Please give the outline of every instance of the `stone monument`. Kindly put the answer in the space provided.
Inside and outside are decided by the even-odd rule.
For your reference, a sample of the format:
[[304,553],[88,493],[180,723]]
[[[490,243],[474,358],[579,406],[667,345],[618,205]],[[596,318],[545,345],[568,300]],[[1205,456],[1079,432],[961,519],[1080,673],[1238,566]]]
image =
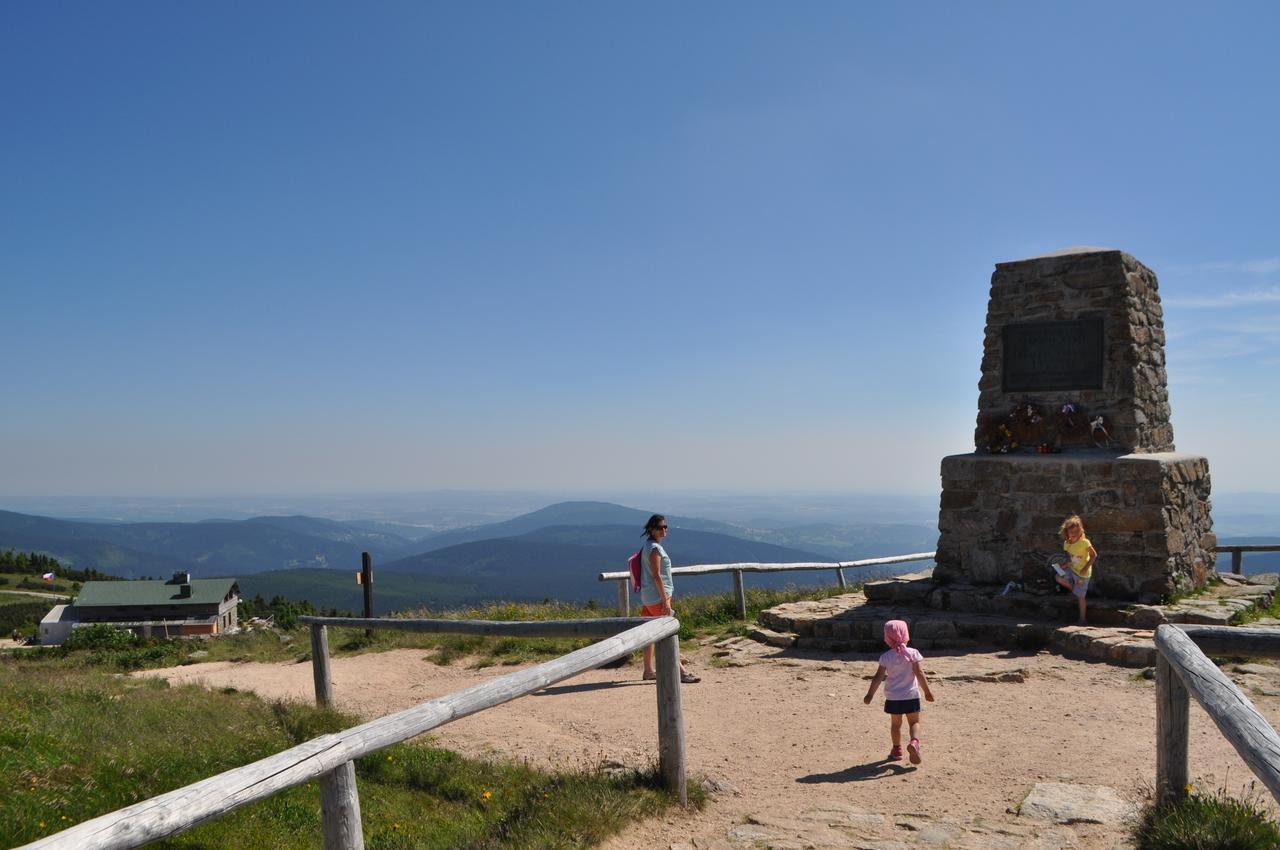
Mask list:
[[1089,594],[1149,603],[1202,586],[1213,569],[1216,543],[1210,515],[1208,462],[1204,457],[1175,453],[1166,381],[1163,324],[1156,274],[1133,257],[1116,249],[1077,247],[997,265],[992,277],[984,343],[974,453],[945,457],[941,465],[942,488],[934,581],[997,585],[1048,577],[1046,554],[1062,550],[1057,528],[1066,516],[1079,513],[1099,554]]

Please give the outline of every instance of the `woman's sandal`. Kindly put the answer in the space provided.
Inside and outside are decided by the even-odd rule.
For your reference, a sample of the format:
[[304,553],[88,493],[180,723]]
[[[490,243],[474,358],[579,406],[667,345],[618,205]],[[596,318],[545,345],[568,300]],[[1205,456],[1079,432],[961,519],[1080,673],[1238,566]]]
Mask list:
[[680,677],[680,681],[685,684],[696,683],[701,681],[700,677],[688,671],[682,671]]
[[642,680],[649,681],[656,680],[657,677],[656,672],[644,672],[642,676]]

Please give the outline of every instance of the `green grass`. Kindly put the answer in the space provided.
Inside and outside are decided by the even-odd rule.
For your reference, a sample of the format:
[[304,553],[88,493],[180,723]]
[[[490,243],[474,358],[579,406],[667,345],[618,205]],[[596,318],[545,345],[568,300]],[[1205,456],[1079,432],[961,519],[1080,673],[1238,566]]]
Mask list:
[[[305,626],[289,631],[263,629],[205,640],[140,639],[129,647],[70,650],[56,647],[23,650],[29,660],[57,669],[102,668],[118,671],[149,669],[210,661],[302,662],[310,659],[309,631]],[[330,628],[329,637],[330,654],[338,657],[400,648],[421,649],[431,661],[442,665],[463,662],[479,667],[498,665],[525,665],[548,660],[586,646],[591,640],[570,638],[510,638],[464,635],[426,634],[377,629],[368,637],[364,629]],[[762,609],[785,602],[826,598],[840,591],[835,587],[778,590],[750,589],[746,591],[748,614],[746,621],[737,619],[733,594],[697,595],[676,598],[676,613],[681,623],[681,640],[745,633]],[[615,611],[596,606],[559,603],[498,603],[442,612],[421,609],[396,615],[409,618],[497,620],[502,621],[576,619],[615,616]]]
[[[96,640],[83,649],[43,648],[0,655],[0,774],[11,784],[0,798],[0,847],[25,843],[68,826],[266,756],[323,733],[355,725],[354,719],[300,705],[267,705],[251,695],[228,689],[216,692],[119,677],[116,672],[209,660],[299,662],[310,658],[307,629],[286,633],[264,630],[200,641]],[[670,795],[659,790],[655,768],[617,775],[592,772],[543,773],[520,765],[472,761],[430,746],[401,744],[361,759],[357,767],[367,848],[564,848],[590,846],[634,820],[659,814],[674,803]],[[281,793],[155,846],[176,848],[273,847],[285,849],[320,847],[318,790],[313,783]],[[423,649],[440,664],[465,659],[476,666],[534,663],[562,655],[590,642],[577,639],[522,639],[437,635],[331,628],[330,650],[339,656],[404,647]],[[748,621],[738,621],[732,594],[681,597],[676,600],[684,638],[742,633],[761,609],[784,602],[829,597],[836,589],[747,590]],[[614,615],[594,605],[504,603],[441,613],[421,610],[401,616],[501,620],[576,619]],[[700,804],[700,793],[691,784],[690,795]]]
[[[212,692],[195,687],[169,688],[153,680],[121,679],[103,671],[55,669],[17,657],[0,658],[0,772],[8,786],[0,799],[0,847],[25,843],[83,821],[280,751],[315,736],[355,725],[355,719],[298,704],[270,704],[231,689]],[[658,789],[655,770],[608,775],[596,772],[540,772],[521,765],[472,761],[431,746],[399,744],[357,761],[357,774],[367,848],[564,848],[590,846],[637,819],[657,815],[675,803],[670,795]],[[154,846],[174,848],[319,848],[321,843],[318,789],[314,782],[285,791]]]
[[51,582],[44,581],[39,573],[18,573],[6,572],[0,574],[0,590],[31,590],[44,593],[57,594],[72,596],[80,589],[80,583],[57,577]]
[[[49,647],[0,655],[0,774],[14,784],[0,802],[0,847],[24,843],[81,821],[269,755],[319,734],[353,725],[356,720],[296,705],[266,705],[250,694],[164,686],[112,675],[124,671],[206,661],[300,662],[309,659],[308,631],[302,627],[292,632],[260,630],[208,640],[115,639],[123,635],[98,634],[82,648]],[[658,788],[654,769],[615,776],[588,772],[542,773],[523,766],[472,761],[428,746],[399,745],[360,760],[357,769],[368,848],[545,848],[590,846],[632,820],[662,812],[673,800]],[[313,783],[280,794],[156,846],[182,848],[270,846],[284,848],[320,846],[318,792]],[[530,664],[556,657],[590,643],[580,639],[528,639],[418,634],[390,630],[330,629],[330,650],[337,656],[406,647],[421,649],[439,663],[465,661],[476,666]],[[509,621],[575,619],[614,615],[593,605],[503,603],[447,612],[415,611],[402,616]],[[676,601],[684,638],[745,631],[731,594],[683,597]],[[788,601],[824,598],[833,588],[795,590],[748,590],[748,623],[762,608]]]
[[1166,595],[1161,600],[1161,605],[1174,605],[1183,601],[1202,597],[1208,594],[1212,589],[1221,585],[1223,581],[1213,572],[1207,579],[1204,585],[1192,589],[1176,591]]
[[1163,806],[1152,803],[1144,807],[1133,833],[1136,850],[1275,850],[1280,847],[1280,826],[1268,819],[1256,793],[1247,791],[1244,799],[1233,799],[1223,790],[1207,794],[1192,792],[1183,799]]
[[1271,604],[1266,607],[1255,605],[1243,612],[1239,619],[1239,624],[1244,625],[1265,618],[1280,618],[1280,588],[1278,588],[1276,593],[1273,595]]
[[853,592],[862,586],[852,584],[844,590],[834,586],[777,589],[745,588],[747,615],[745,621],[737,618],[736,601],[733,593],[675,597],[676,614],[681,623],[681,639],[689,639],[695,634],[729,635],[744,634],[763,609],[789,602],[825,599],[838,594]]

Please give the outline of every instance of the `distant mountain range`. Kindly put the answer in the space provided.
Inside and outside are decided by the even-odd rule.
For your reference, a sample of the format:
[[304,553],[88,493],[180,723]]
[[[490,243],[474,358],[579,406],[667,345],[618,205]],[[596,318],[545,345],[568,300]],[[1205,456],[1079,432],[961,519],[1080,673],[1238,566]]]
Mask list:
[[[627,557],[642,543],[641,530],[651,512],[606,502],[574,501],[553,504],[504,521],[441,532],[373,520],[341,521],[304,516],[268,516],[231,521],[121,523],[96,520],[67,520],[0,511],[0,549],[41,552],[75,568],[93,568],[121,577],[162,576],[184,569],[199,577],[236,576],[245,594],[306,599],[321,607],[361,611],[363,594],[354,579],[363,551],[372,554],[375,568],[375,606],[379,613],[425,606],[436,610],[496,599],[585,601],[592,599],[611,606],[616,599],[616,585],[597,581],[599,572],[624,570]],[[938,539],[935,527],[901,523],[810,523],[780,526],[765,518],[749,527],[695,517],[667,514],[672,530],[666,544],[675,564],[751,562],[783,563],[844,561],[933,550]],[[809,572],[756,574],[749,577],[750,586],[818,585],[833,582],[831,573]],[[728,575],[678,580],[678,594],[723,592],[732,585]],[[1243,562],[1245,573],[1280,571],[1280,553],[1247,553]],[[1220,544],[1277,543],[1280,536],[1220,536]],[[850,572],[848,578],[857,581],[921,567],[912,563],[898,570]],[[1219,556],[1217,568],[1230,570],[1230,557]]]
[[249,574],[269,570],[307,567],[328,568],[359,568],[362,552],[368,551],[380,558],[398,558],[420,549],[419,544],[398,536],[330,520],[305,517],[264,517],[234,522],[215,520],[191,523],[106,523],[62,520],[0,511],[0,548],[46,553],[73,568],[93,567],[107,573],[128,578],[163,575],[175,570],[189,570],[198,575]]
[[[483,540],[512,537],[554,526],[629,526],[637,540],[644,525],[653,512],[630,508],[606,502],[570,501],[557,503],[506,521],[436,534],[423,541],[422,551],[431,551]],[[690,517],[667,516],[672,526],[718,533],[730,536],[740,536],[743,529],[726,523]]]
[[[271,571],[236,577],[242,593],[245,598],[260,596],[267,601],[278,595],[293,600],[306,600],[321,610],[336,609],[360,616],[363,610],[363,589],[355,580],[356,571],[307,568]],[[375,569],[373,588],[373,612],[378,617],[392,612],[428,608],[436,612],[464,607],[486,598],[485,590],[473,582],[430,579],[410,573],[387,573]]]
[[[375,566],[375,599],[379,611],[424,605],[436,608],[496,599],[615,602],[617,585],[599,583],[597,573],[624,569],[627,556],[642,543],[641,529],[651,512],[604,502],[573,501],[554,504],[505,521],[437,533],[412,528],[414,539],[396,533],[396,524],[365,520],[347,522],[303,516],[260,517],[244,520],[148,523],[65,520],[0,511],[0,549],[42,552],[72,567],[91,567],[121,577],[161,576],[184,569],[202,577],[234,575],[247,595],[302,597],[319,606],[361,610],[361,591],[354,581],[364,551],[371,552]],[[676,566],[697,563],[832,561],[931,550],[937,533],[928,526],[815,524],[779,529],[750,529],[702,518],[667,515],[673,533],[667,543]],[[833,576],[807,573],[752,576],[753,586],[830,583]],[[680,593],[721,592],[729,586],[727,575],[680,581]]]
[[[384,564],[378,574],[411,573],[437,580],[475,581],[498,597],[525,600],[557,599],[578,601],[593,598],[609,603],[616,599],[616,584],[601,585],[597,573],[625,569],[627,557],[642,544],[638,524],[547,526],[523,534],[460,544]],[[681,526],[668,517],[672,530],[666,544],[675,565],[746,562],[781,563],[822,561],[827,559],[814,553]],[[728,576],[680,580],[680,592],[725,591]],[[820,583],[811,572],[802,583]],[[798,582],[793,574],[783,584]]]

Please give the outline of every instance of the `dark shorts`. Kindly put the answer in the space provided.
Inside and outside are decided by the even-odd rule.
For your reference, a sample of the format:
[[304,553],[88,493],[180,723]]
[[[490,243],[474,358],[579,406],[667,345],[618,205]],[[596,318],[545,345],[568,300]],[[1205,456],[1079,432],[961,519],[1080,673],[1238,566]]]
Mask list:
[[884,706],[884,712],[893,715],[916,713],[921,712],[921,705],[919,697],[915,698],[900,700],[886,700]]

